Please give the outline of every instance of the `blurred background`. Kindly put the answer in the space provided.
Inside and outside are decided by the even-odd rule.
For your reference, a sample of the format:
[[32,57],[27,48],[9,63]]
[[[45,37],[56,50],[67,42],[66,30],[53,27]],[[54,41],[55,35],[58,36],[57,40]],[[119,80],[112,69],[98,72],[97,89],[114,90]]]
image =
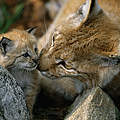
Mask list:
[[23,29],[25,30],[32,27],[37,26],[38,28],[36,35],[37,37],[41,37],[46,31],[52,22],[55,18],[55,17],[59,11],[61,7],[65,1],[66,0],[0,0],[0,33],[3,33],[8,31],[14,28]]

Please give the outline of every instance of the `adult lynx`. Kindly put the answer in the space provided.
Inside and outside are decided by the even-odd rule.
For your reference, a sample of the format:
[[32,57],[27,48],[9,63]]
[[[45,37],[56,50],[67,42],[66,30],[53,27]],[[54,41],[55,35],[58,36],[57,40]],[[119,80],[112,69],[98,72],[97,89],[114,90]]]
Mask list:
[[[49,39],[47,45],[42,49],[40,59],[39,68],[40,70],[46,78],[57,80],[57,79],[62,80],[63,78],[67,79],[67,83],[62,86],[58,91],[60,92],[63,87],[66,91],[66,94],[63,91],[63,95],[71,95],[74,91],[73,97],[78,93],[82,93],[86,89],[92,88],[99,85],[103,88],[119,103],[118,97],[120,97],[120,92],[118,92],[120,88],[120,76],[119,78],[120,70],[120,13],[120,0],[87,0],[78,10],[73,13],[69,14],[64,20],[57,25],[53,32],[50,33]],[[64,79],[61,84],[60,81],[57,86],[63,84]],[[74,90],[69,88],[69,86],[73,86],[71,88],[74,88]]]

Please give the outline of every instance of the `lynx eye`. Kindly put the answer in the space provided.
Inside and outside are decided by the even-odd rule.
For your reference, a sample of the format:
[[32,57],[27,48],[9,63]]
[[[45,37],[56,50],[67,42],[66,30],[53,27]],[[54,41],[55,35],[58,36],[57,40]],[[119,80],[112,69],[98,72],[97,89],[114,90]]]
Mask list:
[[26,53],[21,56],[27,57],[30,57],[29,53],[27,51]]
[[65,61],[60,59],[57,59],[56,61],[57,65],[61,65],[65,67],[66,65]]

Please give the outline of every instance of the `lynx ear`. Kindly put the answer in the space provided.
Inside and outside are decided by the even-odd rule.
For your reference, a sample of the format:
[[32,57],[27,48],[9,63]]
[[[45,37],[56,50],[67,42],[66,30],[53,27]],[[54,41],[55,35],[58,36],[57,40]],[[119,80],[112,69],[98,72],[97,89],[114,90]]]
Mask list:
[[84,18],[83,21],[86,21],[87,18],[98,14],[101,10],[100,6],[98,5],[98,1],[96,0],[86,0],[86,2],[80,7],[79,11],[82,12],[83,18]]
[[101,9],[98,3],[98,0],[92,0],[91,3],[89,14],[89,17],[92,17],[98,14],[101,10]]
[[97,15],[101,9],[97,2],[97,0],[86,0],[84,4],[81,6],[80,7],[75,13],[69,15],[66,20],[65,23],[64,28],[66,26],[67,27],[66,30],[69,26],[69,28],[74,29],[79,27],[89,18],[94,15]]
[[69,15],[66,20],[65,23],[66,24],[67,22],[67,26],[73,28],[75,28],[81,26],[81,24],[83,24],[85,20],[86,20],[90,10],[90,5],[91,7],[92,0],[86,0],[85,3],[84,2],[82,6],[80,6],[80,8],[74,13]]
[[115,23],[120,23],[120,0],[98,0],[98,3],[102,9],[105,14]]
[[31,34],[34,35],[37,29],[37,27],[33,27],[27,30],[26,31]]
[[13,46],[13,41],[5,37],[3,37],[0,42],[0,48],[1,50],[3,55],[5,55],[9,50],[10,52],[10,50]]

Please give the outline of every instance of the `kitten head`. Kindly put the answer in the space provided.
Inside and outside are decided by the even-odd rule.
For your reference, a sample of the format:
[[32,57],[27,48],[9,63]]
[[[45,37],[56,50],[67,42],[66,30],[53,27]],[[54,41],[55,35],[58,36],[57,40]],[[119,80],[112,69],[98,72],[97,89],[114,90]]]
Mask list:
[[0,35],[0,65],[4,66],[6,68],[14,68],[14,67],[18,69],[31,70],[35,69],[37,66],[37,58],[38,60],[37,50],[36,39],[32,33],[32,29],[27,30],[29,31],[25,31],[14,29],[13,30],[7,33],[3,34]]

